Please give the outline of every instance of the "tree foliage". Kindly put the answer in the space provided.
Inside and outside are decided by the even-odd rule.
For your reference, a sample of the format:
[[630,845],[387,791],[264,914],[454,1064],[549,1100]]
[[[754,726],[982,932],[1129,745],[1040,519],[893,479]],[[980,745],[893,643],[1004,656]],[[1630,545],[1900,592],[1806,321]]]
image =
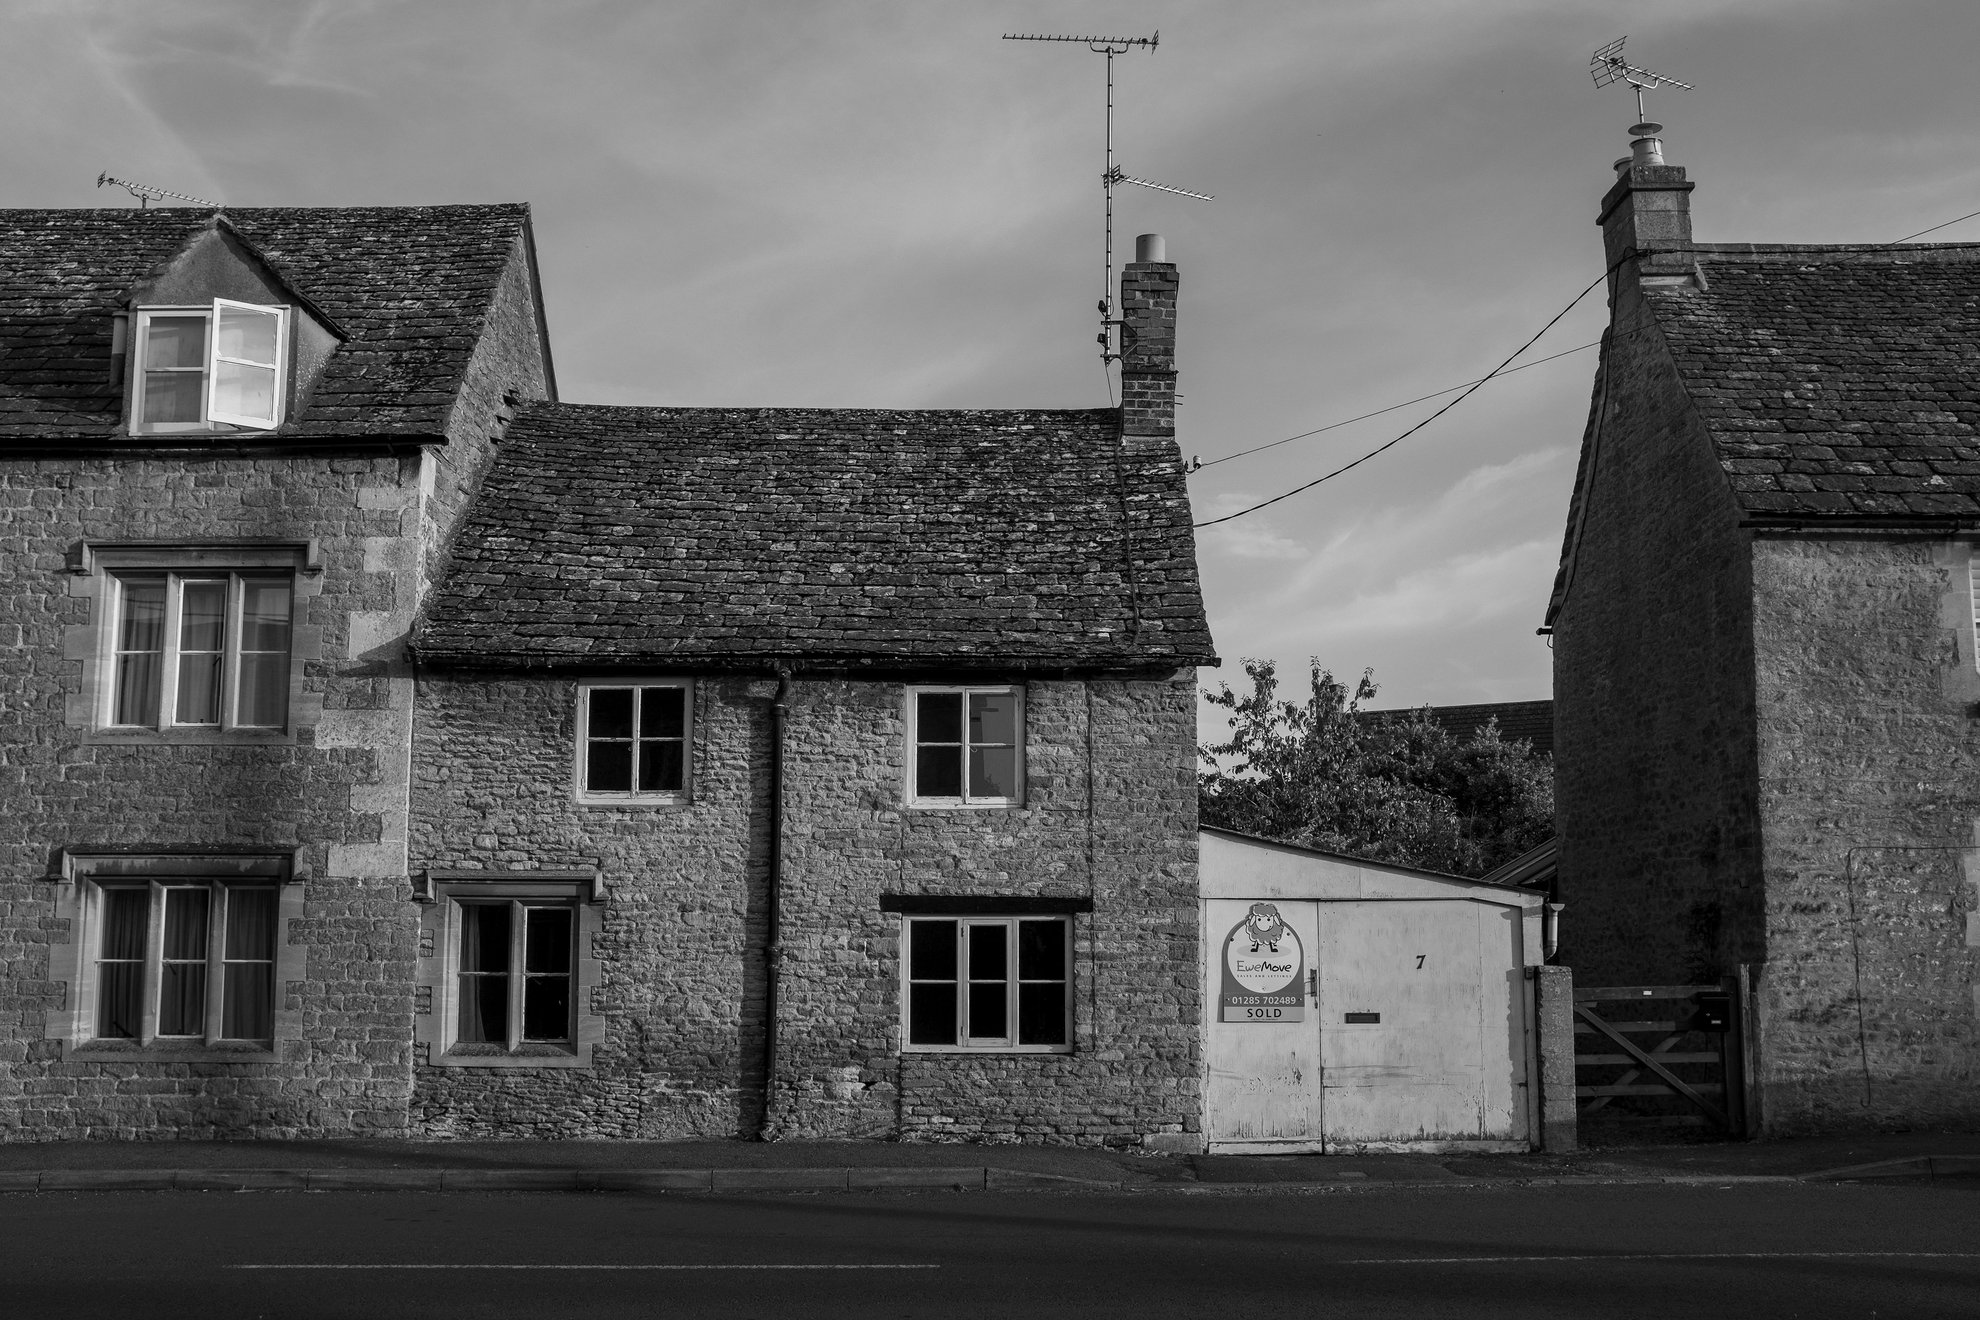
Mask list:
[[1553,828],[1552,757],[1532,751],[1530,743],[1503,741],[1494,722],[1463,741],[1434,722],[1425,709],[1364,715],[1360,706],[1378,692],[1370,670],[1352,688],[1314,661],[1310,695],[1301,703],[1279,699],[1276,667],[1271,661],[1245,660],[1252,691],[1239,694],[1223,683],[1206,700],[1230,713],[1230,738],[1201,747],[1200,806],[1202,824],[1381,861],[1469,876],[1480,875],[1546,840]]

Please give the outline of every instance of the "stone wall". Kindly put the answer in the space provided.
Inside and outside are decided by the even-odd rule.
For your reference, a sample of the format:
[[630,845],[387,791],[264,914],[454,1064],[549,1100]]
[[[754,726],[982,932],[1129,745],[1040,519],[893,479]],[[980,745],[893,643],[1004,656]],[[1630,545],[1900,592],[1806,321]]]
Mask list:
[[[1192,680],[1030,682],[1026,687],[1027,797],[1019,809],[925,810],[904,807],[904,684],[798,677],[787,720],[779,1059],[772,1136],[1131,1142],[1198,1128],[1198,1016]],[[419,1069],[414,1124],[432,1135],[671,1137],[754,1135],[762,1121],[771,681],[730,678],[697,683],[692,802],[676,806],[587,806],[574,801],[575,682],[429,673],[421,678],[414,864],[446,869],[602,868],[608,892],[592,1006],[606,1021],[590,1069]],[[903,1054],[900,1049],[899,916],[881,909],[883,895],[1045,896],[1092,901],[1075,920],[1075,1052],[1069,1055]]]
[[[0,957],[10,971],[0,995],[0,1133],[9,1138],[200,1136],[391,1129],[402,1125],[409,1072],[404,882],[351,878],[334,863],[340,850],[374,845],[391,823],[352,804],[402,749],[363,737],[366,715],[390,700],[362,659],[351,657],[351,620],[391,608],[395,582],[371,568],[378,546],[407,536],[399,510],[418,461],[388,456],[282,457],[44,459],[0,464],[0,612],[13,636],[0,659],[0,701],[11,717],[0,756],[7,810],[0,812]],[[304,950],[305,976],[281,988],[302,1029],[271,1063],[148,1062],[142,1050],[86,1058],[60,1037],[62,1015],[79,987],[54,978],[55,954],[75,936],[76,885],[47,879],[56,848],[298,848],[306,913],[283,935]],[[252,742],[97,736],[89,678],[97,648],[97,576],[70,572],[69,555],[84,541],[317,541],[322,573],[297,577],[296,646],[306,656],[293,736]]]
[[[1662,339],[1653,327],[1617,337],[1609,348],[1584,449],[1584,485],[1566,599],[1554,624],[1556,814],[1560,836],[1561,946],[1558,959],[1586,986],[1711,982],[1763,957],[1754,771],[1754,707],[1749,554],[1727,483],[1670,367]],[[1625,280],[1613,315],[1618,327],[1641,327],[1645,316],[1632,282]]]
[[1761,985],[1763,1118],[1773,1134],[1865,1127],[1973,1127],[1980,1124],[1980,1001],[1976,1001],[1975,960],[1980,791],[1980,666],[1976,668],[1967,543],[1844,536],[1755,541],[1755,643],[1758,677],[1760,811],[1765,831],[1767,965]]
[[[9,718],[0,742],[0,1098],[0,1139],[273,1135],[403,1131],[410,1092],[414,920],[405,861],[412,691],[402,654],[435,545],[445,544],[489,456],[504,392],[541,393],[545,374],[531,288],[518,244],[453,413],[449,447],[402,453],[360,451],[54,457],[0,461],[0,706]],[[281,933],[299,973],[282,987],[275,1059],[252,1062],[102,1043],[79,1051],[72,1034],[79,977],[81,884],[48,879],[57,850],[294,849],[302,910]],[[84,542],[314,545],[316,561],[296,575],[294,649],[301,662],[288,731],[274,736],[99,734],[102,573],[89,570]]]

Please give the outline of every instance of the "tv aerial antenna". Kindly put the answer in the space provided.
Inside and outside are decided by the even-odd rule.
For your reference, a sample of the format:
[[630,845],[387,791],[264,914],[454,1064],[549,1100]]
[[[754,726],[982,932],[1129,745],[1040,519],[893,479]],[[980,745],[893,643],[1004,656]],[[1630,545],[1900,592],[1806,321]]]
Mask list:
[[[1597,49],[1591,59],[1591,75],[1597,88],[1605,87],[1619,81],[1625,82],[1635,90],[1638,107],[1639,126],[1647,125],[1648,119],[1644,101],[1645,92],[1666,85],[1688,90],[1695,89],[1692,84],[1630,64],[1621,55],[1626,36]],[[1650,126],[1653,133],[1662,126]]]
[[120,186],[139,200],[141,210],[148,209],[149,201],[171,199],[217,209],[222,204],[107,175],[107,172],[100,175],[96,186],[100,188],[106,184]]
[[1103,294],[1099,304],[1102,329],[1096,340],[1101,346],[1103,362],[1117,361],[1121,355],[1112,348],[1112,331],[1122,323],[1112,317],[1113,283],[1112,269],[1114,188],[1122,183],[1203,200],[1215,200],[1210,194],[1167,185],[1126,174],[1114,160],[1114,57],[1140,47],[1152,54],[1159,44],[1159,31],[1148,37],[1036,34],[1004,34],[1003,40],[1033,41],[1081,44],[1106,56],[1105,167],[1101,178],[1105,203]]

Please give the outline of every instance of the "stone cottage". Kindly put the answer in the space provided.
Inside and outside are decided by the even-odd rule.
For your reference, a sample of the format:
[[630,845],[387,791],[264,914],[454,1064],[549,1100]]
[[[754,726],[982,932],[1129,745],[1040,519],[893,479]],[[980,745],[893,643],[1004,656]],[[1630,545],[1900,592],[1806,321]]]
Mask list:
[[1689,984],[1744,974],[1755,1028],[1749,1106],[1771,1134],[1879,1126],[1969,1126],[1980,1122],[1980,999],[1976,999],[1976,887],[1980,871],[1980,664],[1976,660],[1976,546],[1980,527],[1980,245],[1779,245],[1693,242],[1685,170],[1665,163],[1649,125],[1600,207],[1612,304],[1548,623],[1554,648],[1562,957],[1585,985]]
[[1193,666],[1211,661],[1173,425],[1175,268],[1157,261],[1126,268],[1121,409],[987,412],[586,407],[557,403],[526,208],[492,206],[314,210],[0,211],[0,951],[0,1134],[10,1139],[237,1135],[941,1137],[1193,1145],[1200,1127]]

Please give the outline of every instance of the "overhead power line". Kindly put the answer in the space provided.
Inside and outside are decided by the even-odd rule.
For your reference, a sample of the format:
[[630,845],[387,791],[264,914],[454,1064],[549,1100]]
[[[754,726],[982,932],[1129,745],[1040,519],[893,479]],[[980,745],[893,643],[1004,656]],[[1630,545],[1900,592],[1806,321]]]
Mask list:
[[1326,474],[1293,489],[1230,514],[1192,524],[1196,530],[1217,525],[1258,511],[1301,493],[1355,468],[1398,444],[1454,408],[1487,382],[1505,373],[1512,362],[1570,312],[1589,293],[1606,281],[1616,267],[1612,266],[1583,289],[1533,335],[1489,373],[1462,389],[1458,396],[1390,441]]
[[[1213,459],[1196,461],[1191,470],[1198,470],[1275,448],[1439,397],[1468,387],[1484,384],[1489,377],[1448,387],[1405,401],[1282,439]],[[1600,345],[1598,340],[1508,369],[1498,375],[1503,376],[1560,359]]]

